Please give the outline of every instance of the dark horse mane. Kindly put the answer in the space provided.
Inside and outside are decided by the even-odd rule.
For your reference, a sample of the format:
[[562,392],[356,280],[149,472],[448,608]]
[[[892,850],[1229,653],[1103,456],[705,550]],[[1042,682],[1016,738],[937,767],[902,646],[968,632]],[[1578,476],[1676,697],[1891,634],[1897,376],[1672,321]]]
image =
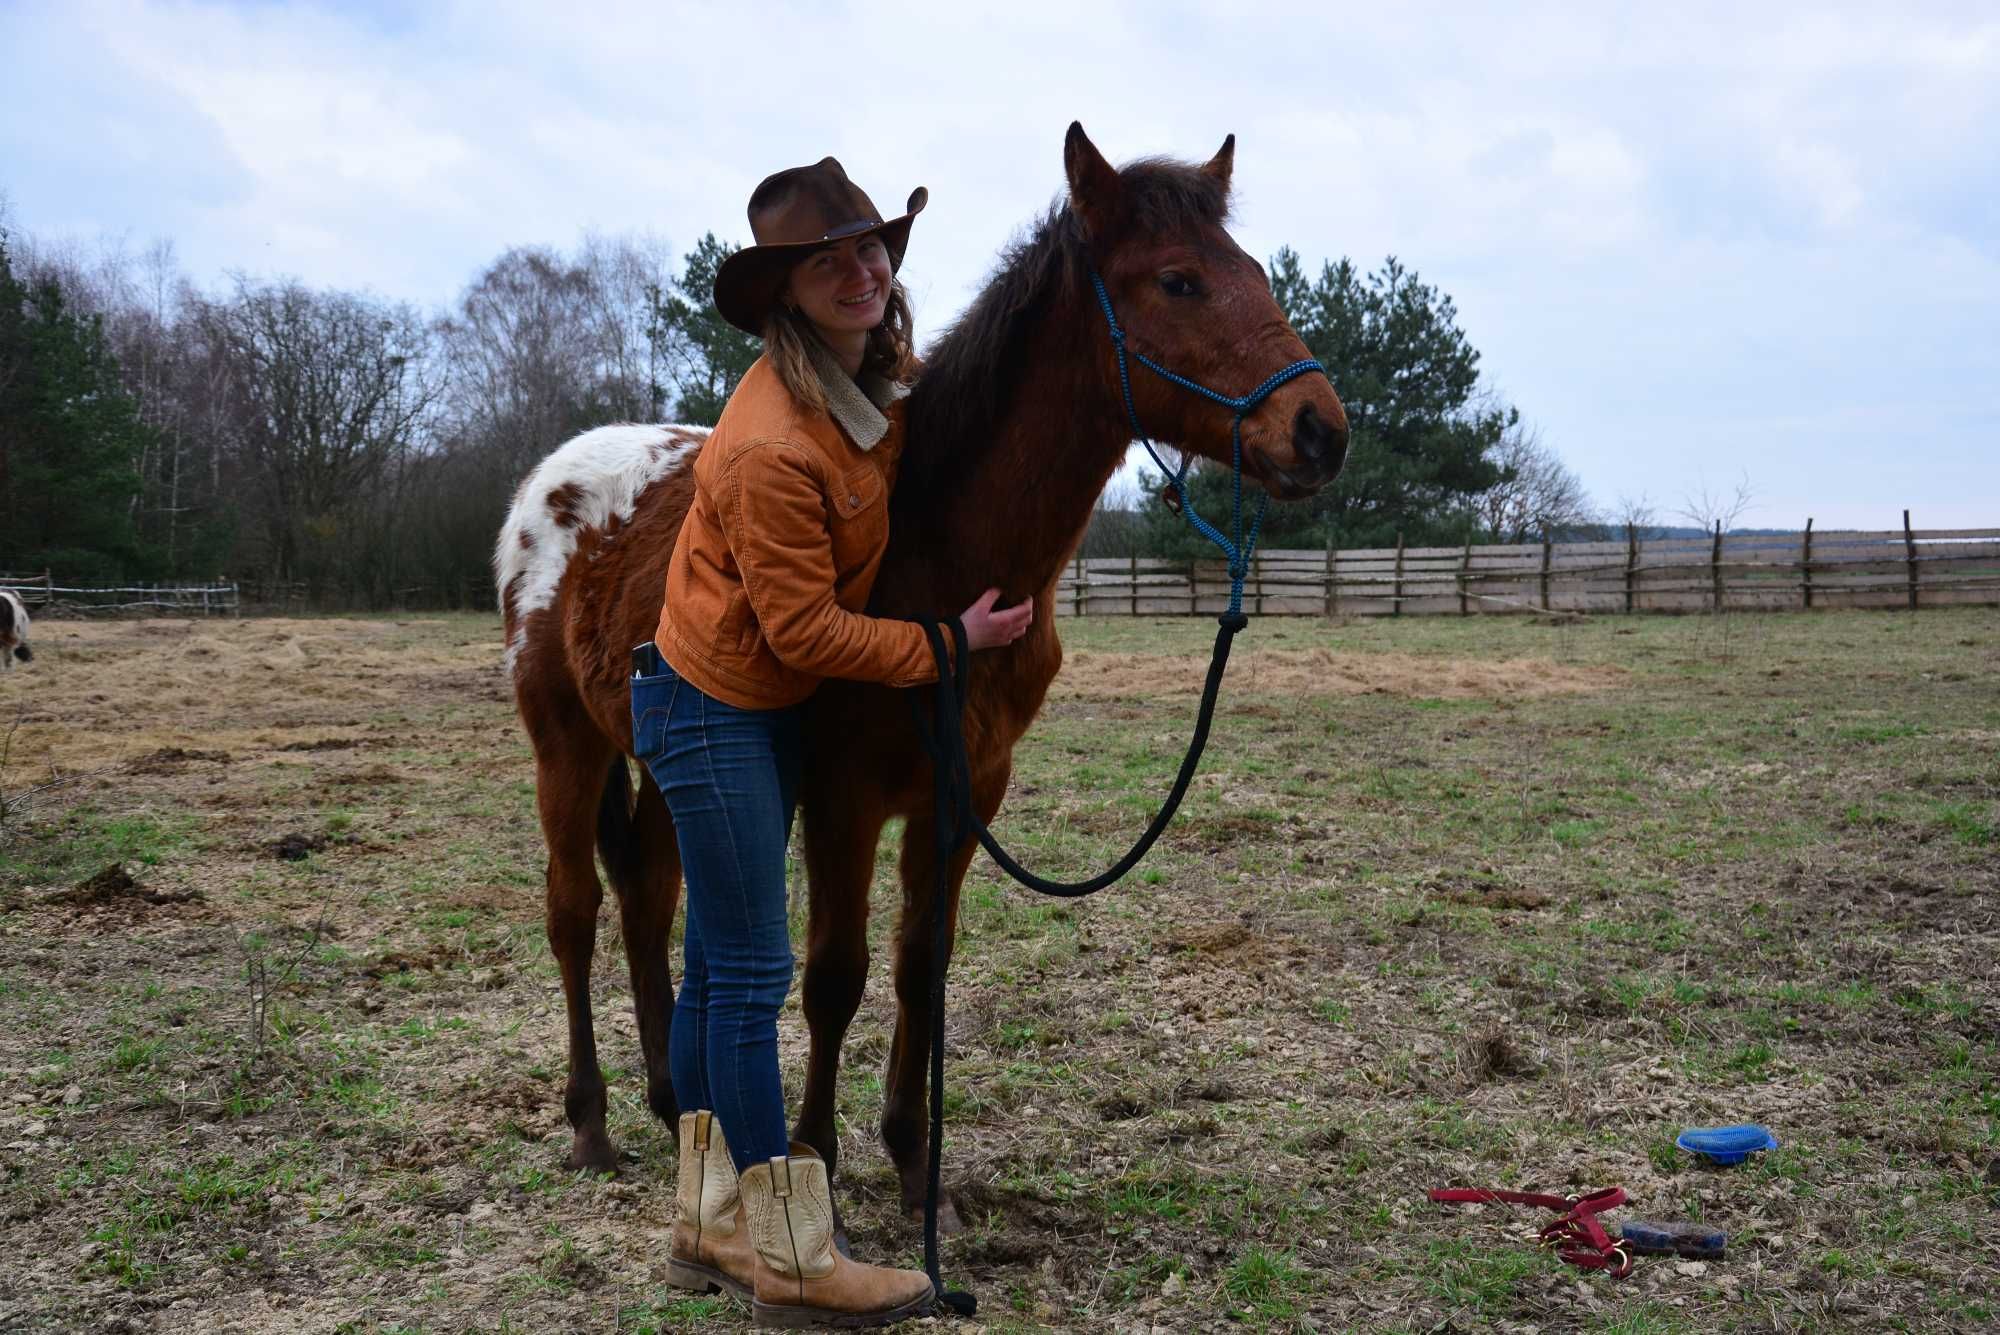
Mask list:
[[[1007,247],[987,283],[963,314],[933,342],[909,402],[907,448],[892,501],[892,534],[938,514],[994,446],[1029,359],[1028,341],[1041,316],[1057,303],[1083,307],[1095,329],[1102,323],[1087,277],[1094,259],[1080,224],[1067,204],[1058,200],[1023,239]],[[1171,233],[1228,221],[1227,185],[1200,168],[1166,158],[1141,159],[1120,170],[1121,204],[1128,226],[1144,234]]]

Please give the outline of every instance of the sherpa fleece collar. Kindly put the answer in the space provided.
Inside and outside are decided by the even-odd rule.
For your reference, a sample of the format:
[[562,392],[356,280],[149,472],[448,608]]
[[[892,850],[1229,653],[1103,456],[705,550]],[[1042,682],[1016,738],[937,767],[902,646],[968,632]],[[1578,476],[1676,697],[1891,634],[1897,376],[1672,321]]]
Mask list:
[[887,432],[888,424],[884,411],[890,404],[907,395],[908,387],[867,371],[857,379],[848,375],[833,353],[816,339],[807,339],[807,350],[826,396],[831,416],[861,450],[868,451],[878,444]]

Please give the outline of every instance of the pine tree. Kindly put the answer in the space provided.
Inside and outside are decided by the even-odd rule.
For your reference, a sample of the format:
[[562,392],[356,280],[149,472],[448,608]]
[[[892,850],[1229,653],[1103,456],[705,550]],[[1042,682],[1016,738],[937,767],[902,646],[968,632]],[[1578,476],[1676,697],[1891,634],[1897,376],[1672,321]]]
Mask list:
[[140,485],[137,467],[149,430],[140,420],[137,404],[122,388],[98,318],[71,310],[58,283],[49,277],[27,285],[15,276],[4,236],[0,234],[0,568],[15,570],[50,569],[66,580],[111,581],[146,573],[132,514]]
[[[1290,323],[1324,366],[1347,410],[1352,434],[1347,462],[1338,480],[1307,501],[1270,506],[1259,546],[1320,548],[1331,533],[1346,547],[1393,545],[1399,532],[1413,545],[1464,541],[1468,531],[1470,501],[1506,476],[1492,453],[1519,414],[1481,394],[1478,384],[1479,355],[1458,326],[1454,302],[1390,256],[1379,270],[1363,277],[1349,260],[1326,264],[1316,282],[1308,280],[1295,251],[1285,247],[1270,262],[1272,291]],[[1195,470],[1190,489],[1201,515],[1226,530],[1230,510],[1229,471],[1205,463]],[[1207,554],[1210,549],[1156,499],[1149,508],[1148,528],[1159,548],[1185,555]],[[1245,524],[1258,504],[1255,487],[1245,483]]]
[[713,305],[712,292],[716,271],[739,248],[720,241],[712,232],[705,235],[685,258],[685,270],[668,291],[654,291],[654,314],[648,333],[663,355],[675,401],[674,420],[686,424],[714,425],[738,381],[761,353],[761,341],[729,324]]

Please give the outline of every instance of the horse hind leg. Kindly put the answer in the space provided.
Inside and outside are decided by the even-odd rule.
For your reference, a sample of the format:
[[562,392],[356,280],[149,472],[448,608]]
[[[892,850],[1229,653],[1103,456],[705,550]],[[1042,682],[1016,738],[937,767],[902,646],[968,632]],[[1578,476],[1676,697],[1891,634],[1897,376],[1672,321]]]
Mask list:
[[669,1044],[675,1005],[669,947],[670,930],[680,898],[682,876],[678,846],[669,811],[649,771],[641,765],[636,802],[625,812],[626,786],[622,761],[617,761],[600,810],[599,848],[619,899],[621,922],[633,990],[633,1002],[646,1070],[648,1106],[677,1135],[680,1109],[669,1072]]
[[568,1167],[603,1172],[616,1171],[616,1153],[605,1128],[606,1092],[596,1052],[590,992],[590,974],[602,888],[596,872],[593,850],[596,809],[605,787],[610,759],[610,748],[572,746],[552,754],[537,747],[537,803],[549,855],[546,874],[546,926],[548,941],[561,975],[567,1019],[569,1067],[563,1108],[574,1133]]

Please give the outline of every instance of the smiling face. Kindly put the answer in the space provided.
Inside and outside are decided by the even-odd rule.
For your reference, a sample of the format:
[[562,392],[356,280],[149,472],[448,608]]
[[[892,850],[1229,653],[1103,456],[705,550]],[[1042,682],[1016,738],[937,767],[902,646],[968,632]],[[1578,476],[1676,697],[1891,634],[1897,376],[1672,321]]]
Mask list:
[[893,275],[889,253],[879,235],[868,235],[836,241],[815,251],[794,267],[788,281],[786,299],[819,330],[824,341],[835,348],[864,335],[882,322],[888,306]]

